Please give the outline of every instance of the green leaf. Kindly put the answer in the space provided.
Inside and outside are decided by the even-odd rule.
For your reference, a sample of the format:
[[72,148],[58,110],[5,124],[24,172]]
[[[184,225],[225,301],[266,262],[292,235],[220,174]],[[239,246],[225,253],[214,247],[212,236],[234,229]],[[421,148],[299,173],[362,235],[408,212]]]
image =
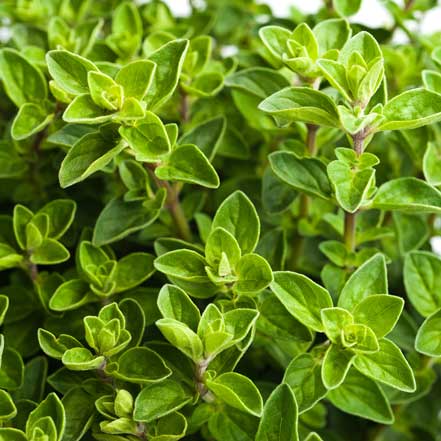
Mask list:
[[160,161],[162,157],[170,152],[171,146],[166,129],[160,118],[151,112],[147,111],[145,116],[142,120],[138,121],[136,126],[120,127],[119,132],[123,138],[135,152],[137,160],[144,162],[155,162]]
[[117,262],[114,277],[114,281],[116,284],[116,292],[126,291],[140,284],[151,276],[155,270],[153,264],[154,256],[148,253],[136,252],[125,256]]
[[174,181],[181,181],[200,185],[209,188],[215,188],[219,187],[220,182],[216,171],[207,158],[197,146],[190,144],[182,145],[173,150],[170,155],[160,166],[155,169],[155,173],[157,177],[163,180]]
[[56,394],[52,392],[30,413],[26,425],[26,432],[28,436],[33,432],[34,428],[38,426],[42,418],[49,417],[53,422],[55,426],[57,436],[57,440],[61,440],[63,436],[66,420],[65,412],[63,404]]
[[207,280],[207,277],[205,271],[206,261],[200,254],[191,250],[181,249],[166,253],[160,256],[155,260],[154,265],[156,269],[170,276],[177,277],[184,280],[203,282]]
[[329,199],[331,192],[331,186],[326,171],[326,166],[319,159],[313,158],[299,158],[294,153],[281,151],[270,154],[269,158],[272,170],[280,179],[299,191],[308,195],[325,199]]
[[154,52],[149,56],[149,60],[155,63],[157,66],[152,84],[147,93],[145,99],[150,109],[154,109],[160,107],[163,103],[169,99],[175,90],[178,84],[179,78],[189,45],[189,40],[178,39],[167,43]]
[[76,202],[70,199],[58,199],[48,203],[37,212],[37,214],[47,214],[49,221],[49,226],[47,234],[50,238],[57,240],[61,238],[64,235],[71,225],[74,219],[77,205]]
[[[212,268],[218,268],[223,258],[224,253],[228,259],[228,263],[231,269],[235,268],[241,257],[241,251],[239,245],[233,235],[223,228],[219,227],[211,229],[206,242],[205,251],[205,256],[208,263]],[[222,273],[217,275],[222,276]]]
[[304,275],[292,272],[274,272],[274,281],[271,283],[270,288],[290,313],[302,323],[306,326],[319,332],[323,332],[324,330],[321,318],[321,309],[332,307],[332,300],[328,291]]
[[[275,92],[289,86],[289,83],[285,76],[271,69],[263,67],[253,67],[241,70],[227,77],[225,81],[226,86],[243,91],[263,99]],[[275,26],[261,27],[260,33],[261,35],[265,33],[265,28],[279,28]]]
[[356,212],[365,201],[374,182],[375,173],[375,169],[371,168],[360,170],[352,168],[349,164],[341,160],[336,160],[328,164],[327,168],[329,179],[333,187],[336,194],[336,198],[340,206],[346,211],[352,213]]
[[427,147],[423,160],[423,168],[424,176],[428,183],[433,186],[437,186],[441,185],[441,168],[440,164],[441,152],[440,146],[436,143],[430,142]]
[[355,356],[354,352],[349,349],[343,348],[331,343],[328,349],[323,360],[322,371],[322,379],[323,383],[327,389],[334,389],[339,387],[343,382],[351,366]]
[[336,127],[340,127],[338,112],[334,101],[322,92],[304,87],[289,87],[277,92],[267,98],[259,104],[259,109],[285,121],[298,121],[323,126]]
[[328,338],[334,343],[340,343],[341,341],[342,331],[345,327],[354,324],[354,319],[351,313],[343,308],[334,307],[332,308],[325,308],[321,310],[321,316],[324,330]]
[[352,32],[348,21],[344,19],[328,19],[319,21],[317,25],[313,28],[313,32],[318,42],[319,46],[320,54],[324,54],[329,51],[335,49],[341,49],[349,38]]
[[441,192],[424,181],[413,177],[404,177],[389,181],[381,185],[373,200],[372,207],[384,210],[398,210],[407,212],[424,213],[441,213]]
[[412,392],[416,390],[416,385],[414,375],[412,369],[398,347],[392,341],[385,339],[379,341],[380,348],[378,352],[372,353],[358,354],[354,360],[354,367],[363,374],[369,377],[393,387],[406,392]]
[[263,401],[260,392],[251,380],[240,374],[233,372],[229,372],[221,375],[212,380],[207,380],[206,383],[208,387],[216,396],[216,397],[230,406],[241,411],[260,417],[262,415],[263,407]]
[[350,311],[352,311],[363,300],[367,297],[374,294],[386,294],[388,291],[386,262],[383,254],[378,253],[368,260],[353,273],[346,283],[341,292],[337,305]]
[[27,441],[27,438],[25,434],[20,430],[12,428],[0,428],[0,441]]
[[7,347],[3,349],[4,345],[3,335],[1,338],[2,355],[0,373],[0,388],[9,390],[13,390],[17,389],[21,386],[23,382],[24,372],[24,368],[23,361],[19,353],[15,350]]
[[179,145],[192,144],[196,145],[209,160],[212,161],[218,151],[226,133],[226,119],[223,117],[217,117],[205,121],[197,125],[182,136],[179,140]]
[[383,424],[391,424],[395,420],[389,403],[384,393],[378,385],[372,380],[359,373],[355,369],[351,369],[348,373],[342,385],[328,393],[328,397],[332,404],[342,411]]
[[271,394],[267,400],[264,407],[262,416],[256,437],[256,441],[299,441],[297,430],[298,409],[295,397],[290,387],[285,384],[280,384]]
[[271,268],[266,260],[262,257],[260,255],[251,253],[243,256],[239,261],[236,267],[236,271],[238,279],[234,286],[235,291],[241,294],[247,294],[256,293],[268,287],[273,280],[273,276]]
[[62,334],[57,338],[50,332],[44,329],[40,328],[38,331],[38,341],[40,346],[44,353],[53,358],[61,359],[64,353],[67,349],[71,349],[77,347],[82,347],[81,343],[73,337],[66,334]]
[[99,124],[108,121],[112,119],[112,114],[109,114],[108,111],[97,105],[89,94],[84,94],[76,96],[63,113],[63,120],[69,123],[94,124]]
[[70,255],[69,251],[59,242],[50,238],[48,238],[43,240],[43,242],[36,249],[32,250],[32,253],[30,257],[31,262],[37,264],[41,264],[48,265],[61,263],[69,259]]
[[49,72],[52,77],[56,81],[58,86],[68,93],[76,95],[84,94],[89,92],[88,83],[88,71],[98,71],[97,67],[90,61],[85,58],[71,52],[64,50],[52,50],[46,56],[46,60]]
[[111,200],[105,207],[98,217],[95,227],[93,237],[93,243],[100,246],[120,240],[133,233],[149,226],[159,217],[161,209],[166,199],[166,190],[161,190],[156,193],[153,199],[145,201],[126,201],[122,198],[116,198]]
[[20,107],[19,111],[14,119],[11,129],[11,135],[16,140],[23,140],[43,130],[53,119],[53,114],[48,114],[47,110],[41,106],[33,103],[25,103]]
[[157,320],[156,325],[170,343],[191,359],[196,362],[200,361],[203,357],[203,345],[199,336],[185,324],[174,319],[168,318]]
[[424,89],[413,89],[402,93],[391,100],[384,106],[383,113],[387,120],[379,127],[379,130],[391,130],[414,129],[426,125],[435,123],[441,120],[441,96],[437,93]]
[[[17,409],[9,393],[3,390],[0,390],[0,419],[3,420],[8,420],[14,418],[17,414]],[[1,438],[1,433],[0,435],[0,440]]]
[[155,352],[145,347],[134,347],[122,353],[116,364],[114,371],[110,364],[107,369],[110,371],[110,375],[120,380],[143,385],[162,381],[171,375],[172,371],[167,367],[163,359]]
[[2,80],[6,94],[17,107],[20,107],[27,103],[43,104],[47,97],[47,84],[42,72],[31,63],[22,55],[14,49],[4,48],[0,52],[0,76]]
[[441,307],[441,295],[439,288],[441,281],[441,258],[432,253],[421,251],[413,251],[406,255],[403,272],[404,276],[404,282],[408,298],[417,311],[422,315],[426,317],[438,311]]
[[92,424],[95,417],[95,399],[86,390],[80,387],[76,387],[67,392],[63,397],[62,403],[65,409],[66,417],[66,424],[62,441],[73,441],[81,438],[89,429]]
[[74,145],[69,151],[62,163],[59,174],[60,185],[64,188],[75,184],[82,181],[92,174],[102,169],[119,153],[126,147],[122,142],[115,145],[110,144],[100,133],[96,132],[85,135],[78,141]]
[[260,222],[255,207],[249,198],[242,191],[236,191],[225,199],[219,207],[213,220],[212,229],[219,227],[223,228],[233,235],[237,241],[243,254],[252,252],[256,248],[260,233]]
[[355,322],[363,324],[371,328],[379,339],[384,337],[392,331],[398,321],[404,306],[404,300],[400,297],[380,294],[378,295],[371,295],[362,300],[355,308],[353,312]]
[[94,297],[91,292],[88,284],[82,280],[78,279],[72,279],[60,285],[51,298],[49,302],[49,308],[55,311],[64,311],[78,308],[94,299]]
[[158,307],[163,317],[173,319],[185,324],[194,331],[196,332],[200,318],[200,311],[187,294],[181,289],[172,285],[164,285],[161,289],[158,296]]
[[122,86],[118,85],[111,77],[103,73],[94,71],[90,71],[88,74],[88,84],[91,98],[97,106],[103,109],[111,111],[115,111],[121,108],[124,100],[124,92]]
[[123,66],[118,72],[115,78],[116,83],[120,84],[123,88],[125,97],[132,97],[139,100],[142,100],[147,92],[152,83],[156,70],[156,65],[154,62],[147,60],[137,60]]
[[327,390],[322,381],[321,368],[320,361],[315,358],[309,353],[305,353],[297,356],[291,361],[285,371],[283,382],[288,384],[292,389],[297,400],[300,414],[305,412],[313,407],[317,403],[327,394]]
[[415,347],[417,351],[430,357],[441,357],[441,308],[428,317],[421,326],[418,331],[415,342]]
[[[355,52],[358,52],[364,62],[368,65],[373,61],[383,57],[381,49],[379,44],[373,36],[367,32],[363,31],[358,33],[347,41],[341,50],[339,56],[339,61],[343,63],[346,67],[350,67],[351,57],[353,57]],[[350,3],[356,3],[360,0],[355,0],[355,2]],[[350,0],[345,0],[348,4]]]
[[148,423],[152,421],[167,415],[185,406],[193,398],[186,391],[180,383],[167,379],[164,381],[145,386],[137,396],[135,401],[133,419],[136,421],[140,421]]
[[288,29],[277,26],[263,26],[259,31],[259,35],[262,41],[265,46],[275,58],[281,60],[283,56],[287,49],[287,42],[290,37],[291,39],[291,33]]
[[73,348],[67,350],[63,355],[61,360],[66,367],[71,370],[79,371],[83,371],[99,369],[104,364],[105,360],[105,356],[96,356],[91,353],[87,348]]
[[333,0],[333,6],[338,14],[342,16],[350,16],[356,14],[360,8],[362,1],[363,0]]
[[0,269],[7,269],[19,266],[24,258],[22,255],[17,253],[15,249],[6,244],[0,244]]

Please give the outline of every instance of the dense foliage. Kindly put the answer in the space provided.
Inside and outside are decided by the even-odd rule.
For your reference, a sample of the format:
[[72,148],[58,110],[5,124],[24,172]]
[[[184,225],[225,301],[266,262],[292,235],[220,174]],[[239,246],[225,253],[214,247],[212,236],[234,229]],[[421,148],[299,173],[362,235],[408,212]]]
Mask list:
[[209,0],[191,3],[192,15],[176,18],[161,0],[145,2],[110,0],[1,0],[2,38],[0,53],[0,346],[0,441],[191,441],[441,441],[441,259],[431,248],[441,228],[441,129],[441,34],[422,35],[414,31],[436,0],[382,1],[395,21],[391,28],[364,27],[351,20],[362,0],[327,0],[316,14],[307,17],[293,7],[290,18],[274,18],[269,7],[250,0]]

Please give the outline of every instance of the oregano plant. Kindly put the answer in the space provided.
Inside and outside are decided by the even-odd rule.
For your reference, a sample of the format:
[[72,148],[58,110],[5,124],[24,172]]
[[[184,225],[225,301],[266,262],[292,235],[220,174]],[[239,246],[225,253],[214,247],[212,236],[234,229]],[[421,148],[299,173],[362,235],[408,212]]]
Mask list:
[[436,0],[384,0],[380,3],[390,17],[389,25],[359,23],[357,13],[368,0],[323,0],[314,14],[305,14],[294,0],[288,17],[275,16],[270,6],[256,0],[189,1],[189,14],[177,17],[163,0],[5,0],[0,7],[0,441],[441,441],[441,247],[441,34],[422,34],[420,24],[436,11]]

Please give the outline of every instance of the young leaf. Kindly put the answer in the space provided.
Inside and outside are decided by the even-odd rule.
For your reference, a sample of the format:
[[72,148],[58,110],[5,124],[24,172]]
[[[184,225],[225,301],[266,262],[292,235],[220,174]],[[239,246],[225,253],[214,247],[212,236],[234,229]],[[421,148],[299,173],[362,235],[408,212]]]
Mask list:
[[115,78],[116,83],[120,84],[123,88],[125,97],[132,97],[141,100],[143,99],[153,81],[156,69],[156,65],[154,62],[147,60],[136,60],[122,67],[118,72]]
[[186,293],[181,289],[172,285],[164,285],[160,291],[158,297],[158,307],[164,318],[169,318],[174,319],[187,325],[194,331],[196,331],[200,318],[200,313],[197,307]]
[[154,52],[149,56],[149,60],[155,63],[157,66],[152,84],[147,93],[145,99],[150,109],[154,109],[160,107],[164,102],[168,100],[175,90],[178,83],[181,71],[189,45],[189,40],[178,39],[167,43]]
[[341,292],[337,305],[350,311],[352,311],[363,300],[367,297],[373,294],[386,294],[388,291],[386,262],[383,254],[377,254],[368,260],[353,273],[346,283]]
[[298,410],[295,397],[290,387],[285,384],[280,384],[271,394],[267,400],[263,409],[263,412],[256,437],[256,441],[299,441],[297,429]]
[[262,415],[263,407],[263,401],[260,392],[251,380],[240,374],[233,372],[229,372],[221,375],[212,380],[207,380],[206,383],[209,389],[215,394],[217,398],[234,408],[253,415],[259,417]]
[[328,349],[323,360],[322,371],[322,379],[323,383],[327,389],[334,389],[342,384],[350,368],[355,355],[353,351],[349,349],[343,348],[335,344],[331,344]]
[[193,398],[186,391],[180,383],[167,379],[159,383],[155,383],[145,386],[138,395],[135,400],[133,417],[135,421],[139,421],[148,423],[178,410],[187,404]]
[[119,132],[123,138],[135,152],[138,160],[144,162],[155,162],[160,161],[162,157],[170,152],[171,146],[166,129],[160,118],[150,111],[147,111],[144,118],[137,123],[136,126],[120,126]]
[[314,197],[318,197],[324,199],[328,199],[331,195],[331,186],[326,171],[326,167],[319,159],[313,158],[299,158],[294,153],[281,151],[272,153],[269,157],[272,170],[280,179],[299,191]]
[[85,58],[71,52],[64,50],[52,50],[46,56],[46,60],[49,72],[57,83],[57,85],[68,93],[75,95],[85,94],[89,92],[88,83],[88,72],[93,71],[98,71],[98,69],[92,62]]
[[371,295],[360,302],[355,308],[353,312],[355,322],[363,324],[371,328],[379,339],[384,337],[392,331],[398,321],[404,306],[404,301],[401,297],[379,294],[381,295]]
[[288,87],[270,96],[259,104],[259,109],[285,121],[297,121],[324,126],[335,127],[339,127],[339,121],[338,112],[334,101],[322,92],[304,87]]
[[155,170],[155,174],[162,180],[177,181],[187,182],[200,185],[209,188],[217,188],[220,183],[219,178],[216,171],[205,156],[196,145],[189,144],[182,145],[173,150],[168,158]]
[[64,188],[75,184],[85,179],[92,174],[102,169],[119,153],[125,148],[124,143],[119,143],[113,146],[98,132],[94,132],[86,135],[74,144],[62,162],[59,174],[60,185]]
[[321,309],[332,307],[332,300],[328,291],[304,275],[292,272],[274,272],[274,281],[271,283],[270,288],[290,313],[302,323],[310,328],[322,333],[324,329],[321,318]]
[[236,191],[223,201],[219,207],[213,220],[212,229],[219,227],[223,228],[233,235],[237,241],[243,254],[252,252],[256,248],[260,233],[260,222],[255,207],[247,196],[242,191]]
[[373,200],[372,207],[384,210],[398,210],[407,212],[424,213],[441,213],[441,192],[420,179],[409,177],[402,178],[394,179],[385,183],[380,187]]
[[374,168],[368,168],[361,170],[354,169],[344,161],[336,160],[328,164],[327,168],[329,179],[333,187],[336,194],[336,198],[340,206],[346,211],[352,213],[356,212],[365,201],[368,195],[374,180],[375,172]]
[[203,356],[203,345],[199,336],[185,324],[170,318],[165,318],[157,321],[156,325],[170,343],[195,362],[202,360]]
[[[140,384],[149,384],[162,381],[171,375],[171,371],[166,365],[164,361],[160,356],[150,349],[145,347],[134,347],[122,353],[118,360],[116,369],[109,371],[111,375],[123,381]],[[111,365],[107,366],[109,370]]]
[[252,253],[244,256],[238,262],[236,269],[238,279],[234,286],[235,291],[241,294],[245,294],[256,293],[268,287],[273,280],[273,276],[271,268],[265,259],[257,254]]
[[374,353],[358,354],[354,360],[354,366],[363,374],[376,380],[384,383],[390,386],[406,392],[411,392],[415,391],[416,387],[414,375],[412,369],[398,347],[392,341],[385,339],[379,341],[380,348],[378,352]]

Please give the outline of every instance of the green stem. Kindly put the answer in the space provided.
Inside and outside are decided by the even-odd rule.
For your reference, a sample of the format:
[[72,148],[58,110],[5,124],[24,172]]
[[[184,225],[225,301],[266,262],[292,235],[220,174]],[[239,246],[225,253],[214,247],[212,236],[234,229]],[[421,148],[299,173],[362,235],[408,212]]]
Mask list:
[[154,172],[157,165],[156,164],[146,163],[145,166],[149,174],[156,183],[157,187],[166,189],[167,195],[166,206],[172,218],[179,237],[184,240],[190,242],[192,239],[192,233],[181,204],[179,198],[180,185],[177,183],[172,186],[169,182],[159,179]]
[[346,247],[349,252],[354,252],[356,247],[356,212],[354,213],[345,212],[344,238],[345,243]]
[[[349,252],[354,252],[356,248],[356,220],[357,212],[352,213],[348,212],[345,212],[344,231],[344,239],[346,247]],[[364,141],[366,137],[366,134],[364,130],[361,131],[353,135],[353,148],[356,153],[358,157],[363,153],[364,147]]]

